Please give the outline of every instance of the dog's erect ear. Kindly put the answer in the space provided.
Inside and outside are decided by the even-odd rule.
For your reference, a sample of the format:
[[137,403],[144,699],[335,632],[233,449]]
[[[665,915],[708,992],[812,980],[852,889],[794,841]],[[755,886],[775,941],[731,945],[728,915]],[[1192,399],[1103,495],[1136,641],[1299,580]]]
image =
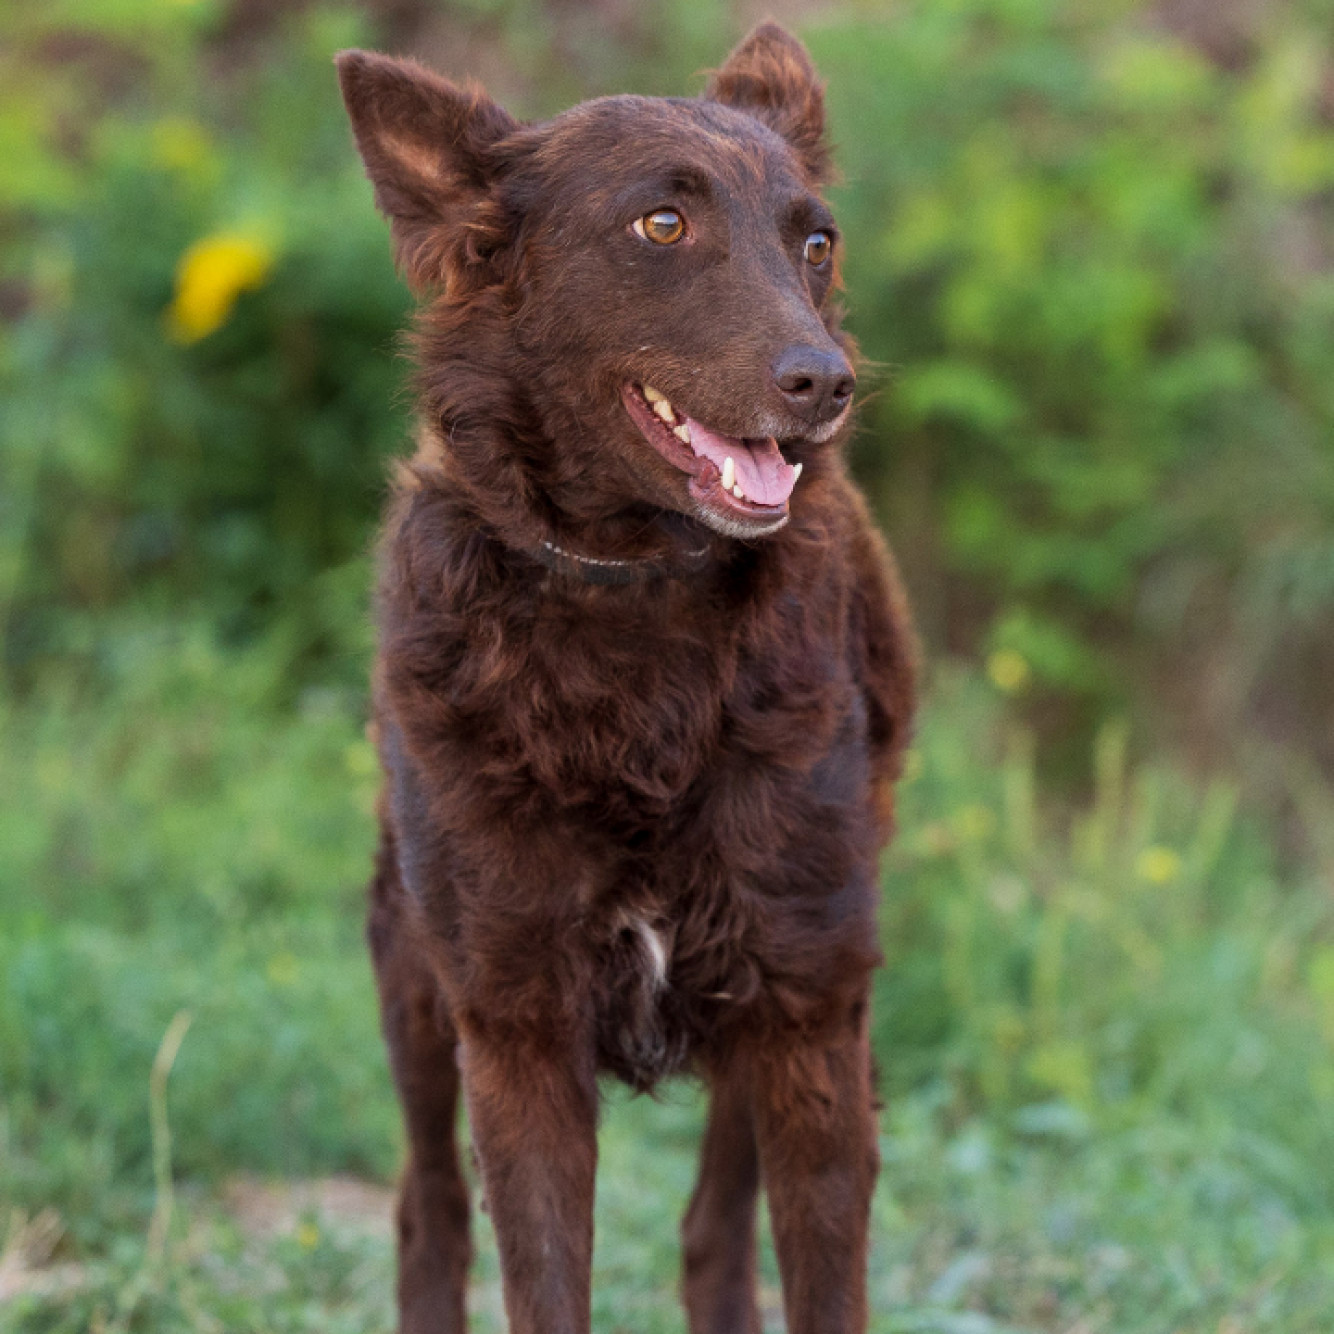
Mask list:
[[443,286],[452,266],[477,259],[484,240],[477,225],[488,187],[487,149],[518,128],[518,123],[476,87],[460,88],[414,63],[356,50],[340,52],[334,60],[359,151],[374,189],[377,205],[391,222],[397,261],[407,280],[419,290]]
[[803,44],[776,23],[766,21],[757,26],[732,52],[723,66],[713,74],[704,96],[753,115],[784,137],[794,149],[813,182],[827,181],[830,170],[830,153],[825,137],[823,85]]

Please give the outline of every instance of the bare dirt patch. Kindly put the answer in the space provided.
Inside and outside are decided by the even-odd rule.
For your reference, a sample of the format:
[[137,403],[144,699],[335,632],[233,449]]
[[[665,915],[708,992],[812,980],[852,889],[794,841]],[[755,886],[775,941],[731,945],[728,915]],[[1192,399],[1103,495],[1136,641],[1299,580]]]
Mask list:
[[240,1175],[225,1183],[219,1196],[223,1208],[246,1233],[268,1238],[293,1232],[304,1219],[311,1218],[324,1225],[387,1238],[391,1235],[395,1195],[392,1188],[351,1177],[332,1177],[302,1181],[269,1180]]

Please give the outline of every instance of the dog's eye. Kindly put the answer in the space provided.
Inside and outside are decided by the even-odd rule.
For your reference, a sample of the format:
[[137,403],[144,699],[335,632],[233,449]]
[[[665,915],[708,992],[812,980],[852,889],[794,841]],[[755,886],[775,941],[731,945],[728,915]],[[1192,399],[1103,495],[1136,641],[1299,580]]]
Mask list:
[[634,231],[640,236],[661,245],[670,245],[679,240],[685,232],[685,220],[679,213],[670,209],[659,209],[637,220],[632,225]]
[[813,266],[818,267],[824,264],[830,257],[833,247],[832,237],[828,233],[818,230],[807,237],[805,243],[805,258]]

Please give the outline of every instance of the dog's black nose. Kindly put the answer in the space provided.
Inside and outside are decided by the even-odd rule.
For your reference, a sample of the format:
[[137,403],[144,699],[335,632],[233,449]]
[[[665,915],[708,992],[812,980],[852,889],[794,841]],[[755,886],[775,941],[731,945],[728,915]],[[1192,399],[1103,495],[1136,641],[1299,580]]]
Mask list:
[[813,424],[821,424],[836,417],[846,408],[855,387],[855,376],[846,358],[836,347],[823,348],[807,345],[793,345],[780,354],[773,366],[773,379],[786,405],[795,415]]

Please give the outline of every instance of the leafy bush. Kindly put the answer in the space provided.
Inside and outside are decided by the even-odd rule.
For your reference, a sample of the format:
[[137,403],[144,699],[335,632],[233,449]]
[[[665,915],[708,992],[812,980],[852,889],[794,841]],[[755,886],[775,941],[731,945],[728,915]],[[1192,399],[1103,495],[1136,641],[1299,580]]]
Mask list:
[[[883,16],[853,8],[824,14],[805,31],[825,75],[846,184],[837,190],[854,327],[883,381],[865,408],[856,464],[889,521],[932,645],[1022,658],[1044,738],[1085,756],[1099,718],[1124,711],[1207,742],[1250,718],[1309,749],[1326,728],[1334,604],[1334,283],[1329,266],[1334,139],[1322,108],[1327,0],[1275,9],[1258,30],[1252,63],[1228,73],[1150,24],[1148,3],[1045,0],[919,0]],[[133,5],[21,8],[3,18],[0,209],[10,220],[0,293],[17,316],[0,329],[4,479],[0,491],[0,592],[10,684],[30,684],[58,661],[90,663],[108,609],[199,604],[234,638],[282,627],[293,683],[342,674],[362,603],[311,604],[311,581],[365,550],[387,456],[407,435],[392,347],[407,307],[345,127],[327,60],[334,48],[378,34],[337,11],[317,11],[239,47],[221,8]],[[448,29],[499,52],[512,82],[500,91],[529,115],[612,88],[678,91],[729,39],[715,10],[664,0],[612,27],[524,0],[450,10]]]
[[[1216,735],[1260,710],[1301,746],[1327,711],[1315,682],[1334,672],[1334,212],[1334,143],[1325,92],[1331,58],[1327,4],[1273,10],[1249,68],[1230,74],[1147,23],[1150,7],[1022,0],[905,5],[890,22],[835,21],[809,34],[828,86],[848,184],[839,192],[855,330],[885,371],[886,391],[871,405],[859,458],[919,588],[918,611],[935,642],[1022,654],[1049,703],[1060,694],[1120,710],[1131,698],[1157,722],[1168,709]],[[1067,706],[1046,729],[1086,745]],[[1278,720],[1272,694],[1285,694],[1288,717]]]
[[[0,605],[8,605],[6,651],[11,683],[29,685],[56,662],[92,659],[107,612],[130,605],[158,615],[199,605],[232,637],[275,631],[288,645],[294,683],[346,669],[349,649],[364,645],[364,566],[350,595],[329,601],[311,590],[337,582],[335,571],[363,554],[378,506],[386,455],[402,446],[407,423],[392,406],[401,374],[392,343],[407,308],[341,118],[327,53],[357,38],[357,25],[324,17],[298,30],[275,60],[216,84],[207,78],[206,50],[189,40],[192,10],[145,7],[132,31],[84,33],[103,60],[136,69],[138,94],[84,126],[83,169],[73,173],[37,132],[24,142],[3,204],[26,220],[7,267],[26,270],[26,312],[0,336],[0,360],[11,388],[3,407],[5,485],[0,491]],[[22,82],[7,97],[48,133],[79,69],[47,89]],[[167,31],[141,27],[156,15]]]

